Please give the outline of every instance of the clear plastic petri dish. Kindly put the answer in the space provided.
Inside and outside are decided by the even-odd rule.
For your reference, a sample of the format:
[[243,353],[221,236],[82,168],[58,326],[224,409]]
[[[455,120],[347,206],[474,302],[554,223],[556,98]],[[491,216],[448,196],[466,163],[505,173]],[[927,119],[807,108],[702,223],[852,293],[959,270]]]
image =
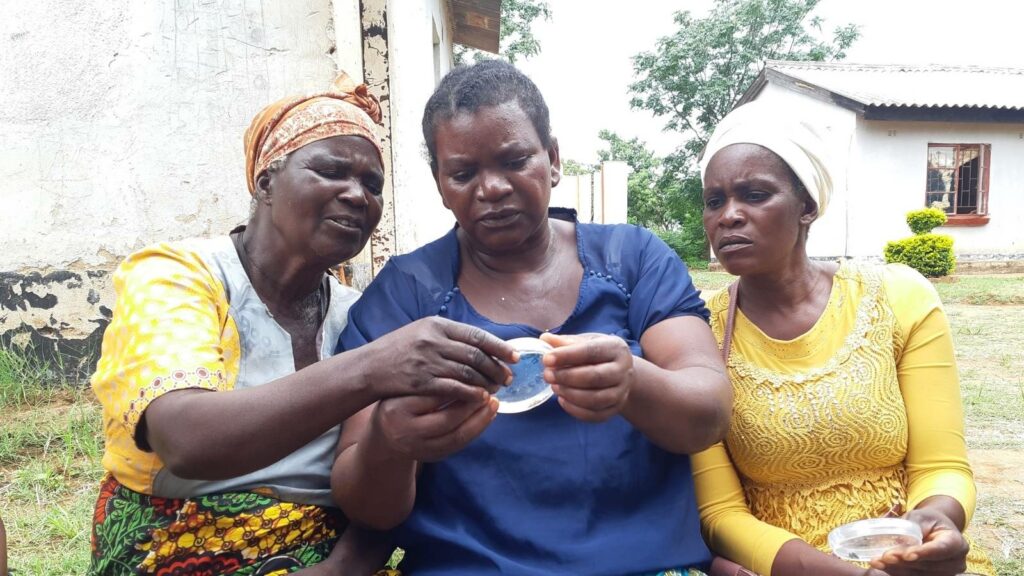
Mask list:
[[524,412],[542,404],[552,396],[553,392],[550,386],[543,378],[544,367],[542,361],[543,354],[553,349],[550,345],[537,338],[523,337],[507,341],[520,353],[519,363],[509,365],[513,375],[512,383],[500,389],[495,395],[499,402],[498,412],[508,414]]
[[880,556],[889,549],[900,546],[912,546],[922,544],[923,536],[918,524],[899,518],[877,518],[858,521],[843,525],[832,530],[828,537],[829,545],[835,555],[845,560],[866,561]]

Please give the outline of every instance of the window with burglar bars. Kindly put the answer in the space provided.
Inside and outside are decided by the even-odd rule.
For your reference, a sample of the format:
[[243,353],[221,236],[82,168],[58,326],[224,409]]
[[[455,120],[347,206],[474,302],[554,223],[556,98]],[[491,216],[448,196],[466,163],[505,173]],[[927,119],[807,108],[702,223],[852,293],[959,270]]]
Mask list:
[[952,217],[960,215],[987,215],[988,210],[989,159],[991,146],[987,144],[928,144],[925,206],[941,208]]

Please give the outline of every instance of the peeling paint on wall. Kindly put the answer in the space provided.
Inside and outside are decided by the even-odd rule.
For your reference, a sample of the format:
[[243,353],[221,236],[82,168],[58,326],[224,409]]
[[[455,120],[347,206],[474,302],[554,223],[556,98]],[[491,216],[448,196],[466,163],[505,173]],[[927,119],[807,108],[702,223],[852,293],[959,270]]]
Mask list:
[[[395,171],[422,160],[415,125],[397,136],[392,125],[397,114],[418,118],[428,85],[408,82],[401,90],[409,97],[399,106],[392,98],[393,74],[432,69],[432,41],[426,27],[419,43],[419,21],[409,14],[436,15],[435,21],[450,26],[446,0],[425,0],[427,7],[411,12],[394,10],[389,23],[388,0],[225,0],[211,1],[153,0],[146,2],[87,0],[69,4],[58,0],[38,0],[0,18],[0,77],[11,80],[9,89],[0,92],[0,201],[10,213],[0,236],[0,346],[19,346],[61,361],[68,373],[88,373],[114,306],[110,275],[125,255],[154,242],[225,234],[248,215],[242,136],[253,115],[267,103],[289,93],[323,89],[335,75],[338,62],[359,70],[372,93],[381,100],[386,181],[383,219],[363,254],[348,264],[354,286],[363,289],[397,249]],[[413,203],[402,207],[421,220],[432,217]],[[409,186],[405,199],[419,193],[422,186]],[[450,52],[450,34],[442,29],[446,52]],[[392,43],[388,34],[400,35],[405,44]]]
[[83,271],[71,270],[0,272],[0,346],[16,348],[32,356],[39,357],[50,366],[59,367],[66,377],[76,380],[84,379],[94,369],[104,331],[111,318],[114,294],[111,283],[111,270],[91,269]]
[[[395,254],[394,229],[395,224],[394,213],[393,165],[391,133],[390,71],[388,40],[387,0],[362,0],[363,56],[365,81],[371,93],[379,98],[381,106],[383,127],[381,131],[382,138],[384,166],[386,178],[383,194],[383,211],[381,220],[370,241],[372,276],[376,275],[391,255]],[[359,279],[363,274],[358,271],[354,279]]]
[[243,134],[255,112],[285,94],[324,89],[337,71],[331,51],[335,44],[332,0],[253,0],[183,1],[37,0],[6,11],[0,21],[0,74],[5,84],[0,96],[0,200],[8,214],[0,234],[0,347],[16,346],[59,363],[69,375],[84,375],[90,370],[114,304],[110,276],[119,261],[132,252],[154,242],[224,234],[247,217],[249,200],[245,185]]

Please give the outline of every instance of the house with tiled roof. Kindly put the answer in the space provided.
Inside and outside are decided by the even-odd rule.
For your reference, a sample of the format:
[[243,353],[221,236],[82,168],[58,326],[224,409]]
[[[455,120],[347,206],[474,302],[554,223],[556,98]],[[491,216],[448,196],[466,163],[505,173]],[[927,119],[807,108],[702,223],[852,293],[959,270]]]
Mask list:
[[953,236],[961,269],[979,268],[975,262],[993,262],[983,268],[1000,269],[998,262],[1018,263],[1024,259],[1024,69],[928,65],[868,65],[844,63],[769,61],[736,105],[758,100],[778,109],[780,114],[798,115],[819,127],[827,145],[837,187],[828,212],[812,229],[808,249],[814,257],[879,258],[886,241],[910,235],[904,219],[908,211],[929,206],[941,207],[948,215],[948,224],[936,231]]

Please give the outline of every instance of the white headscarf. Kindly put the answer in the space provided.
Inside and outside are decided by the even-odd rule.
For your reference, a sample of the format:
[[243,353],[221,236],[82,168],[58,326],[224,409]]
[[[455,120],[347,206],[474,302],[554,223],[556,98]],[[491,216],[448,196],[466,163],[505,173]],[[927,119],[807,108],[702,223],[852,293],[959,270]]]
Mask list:
[[824,215],[833,189],[833,181],[827,165],[825,145],[814,129],[809,124],[795,119],[777,109],[755,100],[733,110],[718,124],[709,140],[700,163],[702,179],[705,175],[708,164],[717,152],[730,145],[743,143],[759,145],[772,151],[784,160],[794,172],[817,204],[819,218]]

